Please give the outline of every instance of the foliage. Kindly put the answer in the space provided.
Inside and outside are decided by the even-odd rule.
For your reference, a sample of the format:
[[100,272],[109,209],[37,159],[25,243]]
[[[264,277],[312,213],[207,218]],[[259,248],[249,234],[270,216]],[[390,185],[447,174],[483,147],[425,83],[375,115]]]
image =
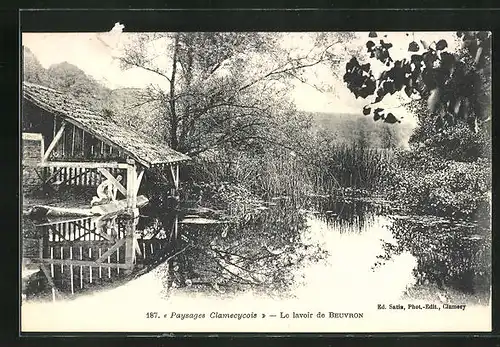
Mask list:
[[[374,121],[381,120],[391,124],[401,122],[391,113],[386,113],[382,107],[371,106],[382,101],[386,95],[404,91],[411,101],[406,104],[406,108],[418,117],[419,125],[410,139],[411,144],[429,149],[429,153],[442,158],[463,161],[472,161],[479,157],[488,157],[491,153],[490,133],[491,103],[491,35],[487,32],[458,32],[457,36],[462,39],[462,48],[452,53],[444,39],[429,45],[421,40],[421,45],[414,41],[409,44],[410,58],[394,61],[390,57],[390,49],[392,45],[381,41],[378,45],[371,41],[367,42],[367,49],[373,58],[383,62],[389,68],[376,77],[370,63],[360,64],[355,56],[347,63],[344,78],[348,88],[358,97],[366,98],[371,95],[375,97],[374,101],[362,109],[365,115],[373,114]],[[417,55],[422,45],[424,52]]]
[[428,155],[425,150],[401,151],[396,158],[397,164],[393,166],[394,170],[391,179],[395,187],[390,197],[397,201],[407,210],[418,213],[457,217],[458,218],[489,219],[490,210],[491,170],[488,160],[482,159],[470,163],[451,161],[444,161]]
[[329,60],[328,49],[341,41],[336,41],[327,47],[300,54],[294,54],[289,50],[283,49],[280,34],[270,33],[206,33],[145,34],[134,35],[120,58],[123,68],[139,67],[160,77],[165,81],[165,86],[151,85],[143,102],[159,102],[167,129],[164,137],[172,148],[193,156],[208,152],[232,150],[247,150],[270,145],[287,146],[280,141],[280,128],[293,112],[287,93],[292,79],[301,79],[304,69]]
[[[395,93],[403,90],[408,97],[416,96],[427,101],[428,111],[432,114],[437,127],[442,127],[446,124],[451,126],[458,120],[467,122],[473,131],[476,123],[488,117],[481,102],[481,74],[488,74],[489,65],[491,57],[491,35],[487,32],[461,32],[457,34],[463,37],[464,51],[454,54],[447,51],[448,44],[444,39],[430,45],[421,41],[425,51],[421,54],[412,53],[411,58],[393,61],[388,52],[393,45],[382,40],[377,44],[370,40],[366,45],[371,58],[381,61],[390,68],[384,71],[377,78],[374,74],[370,63],[361,65],[355,56],[346,64],[346,72],[344,76],[344,81],[351,92],[357,97],[366,98],[371,95],[376,96],[372,105],[382,101],[386,95]],[[374,120],[381,119],[388,123],[395,123],[400,121],[391,113],[384,113],[383,109],[378,107],[373,110],[368,104],[363,110],[364,114],[373,114]],[[411,42],[409,51],[419,50],[419,45],[415,42]],[[467,57],[472,57],[473,61],[467,61]]]
[[22,58],[23,64],[23,80],[29,82],[44,85],[47,79],[47,73],[36,57],[29,48],[23,46],[23,54]]
[[427,218],[407,218],[394,220],[390,228],[392,233],[397,241],[397,245],[384,243],[385,254],[379,256],[378,266],[395,255],[404,252],[409,252],[419,260],[414,272],[418,286],[433,284],[441,288],[453,287],[467,293],[477,293],[485,291],[489,293],[491,281],[491,241],[489,228],[483,229],[474,224],[470,225],[450,222],[446,220]]
[[369,146],[363,137],[354,137],[350,143],[338,143],[335,136],[324,132],[318,134],[317,142],[312,149],[311,158],[311,163],[313,166],[316,178],[314,186],[316,192],[331,191],[336,188],[343,187],[350,187],[358,189],[381,190],[385,185],[385,181],[391,161],[391,152],[387,150],[373,148]]

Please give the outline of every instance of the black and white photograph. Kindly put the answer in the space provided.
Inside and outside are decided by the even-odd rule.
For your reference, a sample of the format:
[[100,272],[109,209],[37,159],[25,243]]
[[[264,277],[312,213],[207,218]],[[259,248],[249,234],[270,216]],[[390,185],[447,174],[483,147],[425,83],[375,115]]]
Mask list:
[[264,32],[209,31],[128,32],[127,22],[110,22],[106,32],[22,32],[20,73],[21,229],[20,300],[21,332],[272,332],[277,333],[312,332],[491,332],[492,249],[491,214],[492,187],[491,160],[491,31],[340,31]]

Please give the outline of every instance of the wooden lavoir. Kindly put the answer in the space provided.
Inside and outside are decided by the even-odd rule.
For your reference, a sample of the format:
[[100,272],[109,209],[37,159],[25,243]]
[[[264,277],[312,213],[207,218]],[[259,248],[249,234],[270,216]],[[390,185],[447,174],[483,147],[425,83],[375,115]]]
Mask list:
[[[147,137],[75,100],[71,95],[31,83],[22,82],[22,171],[23,205],[25,199],[41,189],[49,193],[59,191],[62,187],[70,189],[89,189],[93,192],[105,180],[112,182],[117,189],[120,197],[110,203],[91,207],[90,202],[84,206],[62,206],[55,204],[36,204],[40,211],[46,211],[46,217],[64,217],[65,223],[46,221],[37,224],[39,228],[44,228],[48,234],[39,238],[40,252],[35,256],[29,251],[30,256],[22,260],[27,264],[38,264],[50,285],[54,286],[54,272],[45,267],[61,266],[61,270],[66,266],[113,268],[130,273],[134,267],[136,254],[140,254],[140,248],[137,244],[135,233],[140,208],[149,202],[147,197],[139,194],[141,183],[147,180],[148,171],[154,170],[169,179],[174,195],[179,186],[179,165],[189,160],[189,157],[170,148],[165,144]],[[89,245],[78,245],[83,236],[64,238],[57,226],[64,224],[93,238],[85,241],[106,243],[100,254]],[[51,238],[64,240],[68,250],[48,247],[49,233]],[[121,218],[120,227],[109,229],[108,220],[117,217]],[[115,230],[117,235],[110,234],[102,230]],[[94,221],[88,224],[87,218]],[[118,175],[124,179],[117,180]]]

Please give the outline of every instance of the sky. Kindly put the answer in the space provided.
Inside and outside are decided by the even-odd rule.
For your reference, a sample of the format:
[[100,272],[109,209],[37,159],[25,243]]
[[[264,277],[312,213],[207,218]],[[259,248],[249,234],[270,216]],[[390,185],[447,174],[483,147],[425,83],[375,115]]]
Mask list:
[[[120,53],[120,48],[126,41],[130,34],[126,32],[126,24],[117,23],[109,32],[99,33],[22,33],[22,43],[31,50],[39,60],[43,67],[47,68],[51,65],[66,61],[77,66],[91,76],[111,89],[127,87],[145,87],[150,83],[162,85],[166,81],[154,74],[138,68],[125,70],[121,69],[116,58]],[[291,96],[299,110],[314,112],[359,113],[367,101],[363,99],[356,99],[348,90],[340,79],[333,76],[332,71],[323,66],[317,66],[308,70],[306,77],[313,84],[322,84],[331,86],[333,91],[321,92],[314,88],[298,81],[294,82],[294,89]],[[387,40],[395,46],[390,50],[392,58],[399,59],[408,55],[407,49],[410,39],[431,41],[449,37],[448,42],[453,41],[452,33],[410,33],[408,37],[405,32],[391,32],[387,33],[377,33],[380,39],[387,35]],[[304,33],[288,33],[284,44],[297,47],[309,45],[307,37]],[[342,45],[344,48],[364,46],[368,38],[368,33],[356,33],[357,38]],[[401,99],[394,97],[385,97],[384,106],[389,108],[401,104]],[[343,70],[343,62],[339,69]]]

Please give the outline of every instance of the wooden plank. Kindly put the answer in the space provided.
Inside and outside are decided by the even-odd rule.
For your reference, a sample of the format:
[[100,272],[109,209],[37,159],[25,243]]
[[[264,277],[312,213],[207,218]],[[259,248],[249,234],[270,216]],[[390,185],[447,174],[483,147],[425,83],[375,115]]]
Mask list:
[[59,264],[73,266],[89,266],[98,267],[117,268],[128,269],[129,265],[121,263],[117,264],[118,263],[105,263],[103,262],[99,263],[95,261],[88,261],[69,259],[59,260],[61,259],[35,259],[27,258],[34,264]]
[[[102,268],[103,267],[99,266],[99,278],[102,278]],[[101,257],[102,253],[102,251],[100,247],[98,253],[99,258]]]
[[101,256],[94,262],[98,263],[102,263],[106,258],[112,254],[120,247],[125,243],[125,239],[120,239],[110,248]]
[[47,216],[91,216],[93,215],[91,211],[91,209],[73,208],[58,207],[54,206],[42,205],[38,205],[35,207],[38,207],[43,208],[47,210]]
[[170,166],[170,170],[176,191],[179,187],[179,166],[177,165],[175,165],[175,169],[171,164]]
[[55,115],[53,118],[53,135],[52,139],[55,138],[57,131],[57,118]]
[[49,145],[43,156],[42,161],[43,162],[47,161],[48,158],[62,136],[64,132],[66,126],[66,122],[63,121],[61,127]]
[[43,254],[44,242],[43,237],[40,237],[39,240],[39,253],[38,251],[39,255],[40,260],[41,259],[43,258]]
[[[80,288],[83,288],[83,273],[82,275],[83,270],[83,266],[80,266]],[[80,261],[84,260],[83,259],[82,248],[80,245]]]
[[22,139],[25,140],[38,141],[42,141],[43,139],[43,138],[42,134],[38,133],[31,133],[23,132],[22,135]]
[[136,180],[136,188],[135,195],[137,195],[139,191],[140,185],[142,181],[142,179],[145,171],[143,168],[139,174]]
[[50,225],[47,227],[52,231],[51,236],[52,234],[52,240],[55,241],[61,241],[61,239],[65,241],[66,237],[62,232],[61,234],[61,230],[60,226]]
[[97,170],[115,185],[116,188],[125,196],[127,196],[127,191],[119,181],[106,169],[102,168],[98,168]]
[[126,234],[124,239],[122,240],[126,240],[125,251],[125,263],[131,265],[129,266],[133,266],[135,260],[135,256],[136,252],[135,253],[136,244],[137,240],[135,236],[135,227],[134,220],[128,218],[125,222],[125,230]]
[[[75,222],[74,225],[78,227],[78,228],[86,231],[89,232],[85,234],[91,234],[91,233],[99,236],[103,238],[108,241],[111,241],[111,239],[109,236],[109,235],[102,233],[96,229],[98,228],[96,226],[94,229],[90,229],[87,227]],[[77,240],[79,239],[74,239]]]
[[[53,259],[54,259],[54,248],[52,247],[50,247],[50,258]],[[52,264],[50,265],[51,271],[51,277],[54,277],[54,265]]]
[[67,181],[68,173],[68,169],[65,167],[63,171],[62,181],[63,180],[65,182]]
[[127,190],[126,194],[127,202],[127,208],[130,212],[137,208],[137,197],[136,193],[137,189],[136,186],[137,172],[136,168],[135,161],[130,159],[126,161],[128,165],[127,170]]
[[[51,276],[50,275],[49,271],[45,266],[45,264],[41,263],[40,264],[40,268],[47,279],[47,280],[52,288],[55,288],[56,286],[53,281]],[[50,260],[54,260],[56,259],[52,259]]]
[[[92,282],[92,266],[89,266],[89,278],[91,284]],[[89,247],[88,251],[89,253],[89,259],[92,259],[92,248]]]
[[81,247],[79,246],[86,247],[109,247],[109,246],[114,244],[116,242],[111,241],[101,240],[93,240],[95,241],[90,240],[86,241],[82,240],[78,240],[76,241],[71,241],[53,242],[49,243],[50,246],[59,247],[71,247],[69,246],[77,247]]
[[69,218],[65,219],[48,220],[48,221],[37,224],[35,222],[35,225],[39,227],[39,226],[58,225],[69,222],[85,220],[90,219],[92,218],[88,217]]
[[75,151],[75,144],[76,138],[75,140],[76,134],[76,127],[73,125],[72,125],[70,133],[71,133],[71,156],[74,157]]
[[78,167],[91,169],[104,168],[117,168],[126,169],[129,165],[125,163],[111,162],[75,162],[53,161],[45,161],[47,162],[40,163],[35,166],[40,167],[60,167],[73,168]]
[[[116,263],[120,263],[120,249],[118,249],[116,253]],[[119,275],[120,271],[120,268],[117,268],[117,272]]]
[[[66,136],[64,132],[63,133],[62,138],[60,142],[61,152],[61,157],[64,158],[66,154]],[[61,125],[62,127],[63,122],[62,120]]]
[[[71,293],[74,294],[74,280],[73,265],[70,264],[70,275],[71,289]],[[70,262],[74,261],[73,260],[72,247],[70,247]]]
[[81,154],[82,158],[85,158],[86,157],[85,148],[85,132],[82,128],[82,137],[81,150]]
[[58,169],[54,167],[49,167],[51,170],[52,174],[46,179],[44,183],[47,184],[57,176],[64,168],[60,168]]
[[[61,245],[60,250],[60,259],[63,260],[64,253],[63,252],[63,248]],[[64,273],[64,267],[65,266],[61,265],[61,273]],[[71,250],[69,251],[71,252]],[[71,253],[69,254],[71,255]]]

